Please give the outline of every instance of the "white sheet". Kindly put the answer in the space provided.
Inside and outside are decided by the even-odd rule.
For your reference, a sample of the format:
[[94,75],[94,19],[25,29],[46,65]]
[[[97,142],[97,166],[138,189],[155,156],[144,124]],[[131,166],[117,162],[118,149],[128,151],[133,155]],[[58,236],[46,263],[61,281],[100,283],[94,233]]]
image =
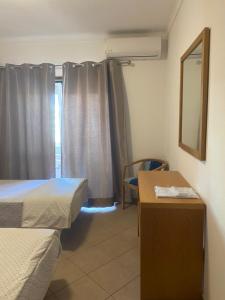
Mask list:
[[61,249],[58,231],[49,229],[0,228],[0,300],[39,300],[43,299],[47,290],[52,277],[52,274],[56,261]]
[[[82,204],[86,199],[87,187],[87,179],[69,178],[59,178],[61,179],[39,180],[0,180],[0,202],[4,203],[23,203],[23,210],[21,223],[21,227],[55,228],[58,229],[69,228],[79,212]],[[10,221],[10,217],[7,221],[7,226],[11,228]]]

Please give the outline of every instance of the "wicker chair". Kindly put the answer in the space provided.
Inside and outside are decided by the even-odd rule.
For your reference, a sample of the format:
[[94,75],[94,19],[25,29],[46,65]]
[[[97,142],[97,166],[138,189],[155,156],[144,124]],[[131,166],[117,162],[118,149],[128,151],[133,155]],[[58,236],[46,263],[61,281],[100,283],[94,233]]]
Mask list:
[[146,158],[148,159],[142,159],[131,163],[124,166],[122,184],[122,207],[124,210],[125,206],[125,200],[126,190],[128,189],[135,190],[137,193],[138,203],[139,201],[139,195],[138,182],[138,178],[136,177],[131,177],[127,178],[126,176],[128,168],[132,167],[135,165],[140,164],[139,170],[154,171],[165,171],[169,169],[168,163],[165,161],[158,159]]

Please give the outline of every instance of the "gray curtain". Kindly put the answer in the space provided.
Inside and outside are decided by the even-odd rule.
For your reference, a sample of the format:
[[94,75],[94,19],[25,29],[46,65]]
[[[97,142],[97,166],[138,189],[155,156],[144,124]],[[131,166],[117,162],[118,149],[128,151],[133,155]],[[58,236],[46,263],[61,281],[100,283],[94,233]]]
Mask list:
[[126,131],[125,124],[125,89],[120,62],[114,60],[99,63],[87,62],[81,64],[65,63],[63,67],[64,99],[62,129],[62,177],[87,177],[89,184],[89,198],[108,199],[108,198],[119,197],[121,189],[122,168],[127,159]]
[[4,68],[0,69],[0,165],[0,178],[9,179],[34,179],[54,177],[55,172],[54,147],[54,87],[55,73],[54,66],[49,64],[34,65],[24,64],[19,66],[13,65],[8,65]]

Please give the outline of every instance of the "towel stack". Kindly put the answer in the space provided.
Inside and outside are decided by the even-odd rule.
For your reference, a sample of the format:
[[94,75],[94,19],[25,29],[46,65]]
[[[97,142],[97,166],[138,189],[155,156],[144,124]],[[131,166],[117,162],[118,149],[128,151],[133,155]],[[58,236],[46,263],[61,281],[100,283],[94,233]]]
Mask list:
[[199,195],[190,187],[174,187],[176,186],[167,187],[155,186],[155,193],[157,197],[161,197],[178,198],[199,198]]

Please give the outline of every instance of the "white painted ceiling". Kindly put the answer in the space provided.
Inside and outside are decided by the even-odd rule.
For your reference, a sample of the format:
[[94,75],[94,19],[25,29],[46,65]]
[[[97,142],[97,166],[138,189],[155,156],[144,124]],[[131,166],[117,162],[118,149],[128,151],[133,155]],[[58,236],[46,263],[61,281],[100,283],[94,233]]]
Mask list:
[[0,0],[0,37],[15,37],[38,36],[79,35],[86,34],[103,35],[111,33],[115,33],[159,31],[166,31],[171,15],[178,0]]

